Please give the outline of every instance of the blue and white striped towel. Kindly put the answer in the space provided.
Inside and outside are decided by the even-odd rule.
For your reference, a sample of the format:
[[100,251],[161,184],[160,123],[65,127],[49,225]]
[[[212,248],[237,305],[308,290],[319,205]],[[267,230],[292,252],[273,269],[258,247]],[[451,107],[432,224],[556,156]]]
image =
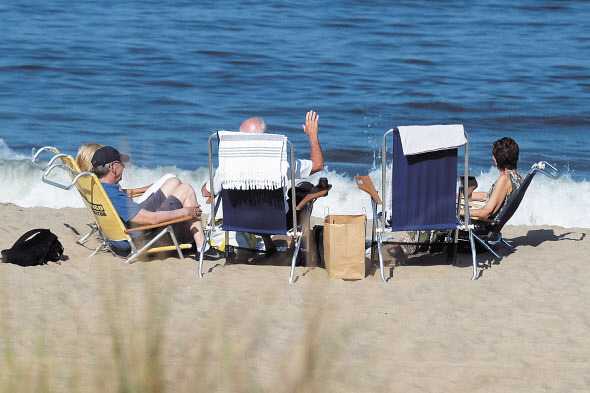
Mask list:
[[220,179],[222,187],[226,189],[274,189],[283,187],[286,183],[288,167],[286,147],[286,136],[266,133],[262,134],[220,131],[218,133],[220,138],[219,147],[219,167],[216,174]]

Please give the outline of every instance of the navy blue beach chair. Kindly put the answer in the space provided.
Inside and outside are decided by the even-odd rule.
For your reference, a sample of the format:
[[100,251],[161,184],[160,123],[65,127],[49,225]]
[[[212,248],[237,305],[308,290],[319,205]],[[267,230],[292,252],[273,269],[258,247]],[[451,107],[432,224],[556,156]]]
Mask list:
[[[386,282],[382,251],[383,237],[386,232],[419,231],[425,230],[446,231],[451,235],[447,237],[448,245],[453,247],[453,261],[456,256],[459,229],[467,230],[468,238],[472,245],[474,240],[468,209],[465,218],[459,216],[457,200],[458,147],[463,147],[465,151],[465,167],[468,168],[468,139],[462,125],[453,126],[425,126],[405,127],[401,134],[401,127],[387,131],[382,138],[382,192],[380,198],[368,176],[355,176],[358,188],[371,194],[373,217],[373,241],[371,259],[375,255],[374,244],[377,246],[382,280]],[[387,136],[393,134],[393,148],[390,183],[387,178],[388,167]],[[425,146],[412,147],[412,151],[404,151],[404,143],[409,138]],[[474,249],[472,253],[473,265],[473,280],[477,275],[477,263]],[[387,196],[388,182],[391,187],[391,199],[389,204]],[[406,150],[410,150],[411,143],[406,142]],[[465,169],[465,184],[469,179]],[[378,205],[383,206],[378,213]]]
[[[227,245],[230,231],[272,235],[286,235],[293,236],[294,248],[291,264],[289,282],[293,282],[296,262],[304,232],[309,230],[309,221],[312,211],[314,201],[319,197],[326,195],[327,191],[320,191],[308,196],[297,205],[295,190],[295,174],[292,170],[290,177],[286,179],[276,188],[256,187],[251,186],[246,189],[226,188],[222,186],[221,192],[217,196],[217,200],[210,200],[211,210],[209,223],[205,229],[206,240],[220,231],[225,231]],[[291,168],[295,168],[294,149],[290,141],[285,136],[274,134],[258,134],[219,132],[211,135],[209,139],[209,182],[212,196],[216,194],[214,178],[213,161],[213,141],[218,140],[218,149],[221,159],[221,150],[224,138],[244,138],[256,145],[256,141],[281,140],[289,147],[290,153],[288,160]],[[286,145],[284,151],[267,151],[263,148],[258,148],[254,155],[267,157],[286,154]],[[288,209],[284,186],[290,186],[292,221],[287,218],[286,212]],[[223,213],[223,222],[220,227],[215,225],[215,217],[220,200]],[[198,271],[200,277],[203,277],[203,252],[201,251]],[[305,205],[309,205],[303,217],[298,218],[297,211],[303,209]],[[239,147],[230,148],[228,153],[240,154]],[[227,260],[230,247],[225,246]]]

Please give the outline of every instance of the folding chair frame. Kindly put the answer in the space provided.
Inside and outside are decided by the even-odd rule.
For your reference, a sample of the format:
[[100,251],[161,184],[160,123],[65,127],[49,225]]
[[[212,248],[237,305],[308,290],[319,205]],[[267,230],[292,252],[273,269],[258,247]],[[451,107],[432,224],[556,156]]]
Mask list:
[[[376,200],[374,194],[360,187],[359,181],[363,181],[362,177],[355,177],[357,186],[370,194],[372,203],[373,219],[371,260],[374,260],[374,245],[377,244],[381,277],[384,282],[388,281],[385,277],[382,246],[383,242],[383,234],[387,232],[394,233],[386,227],[388,207],[394,208],[387,203],[387,138],[389,134],[393,133],[396,129],[390,129],[383,135],[382,142],[382,191],[381,198],[383,202]],[[465,215],[463,219],[460,217],[458,208],[457,206],[456,217],[459,224],[454,230],[454,251],[453,264],[455,263],[457,248],[459,230],[466,230],[469,234],[469,238],[472,248],[472,258],[473,272],[471,280],[477,279],[477,262],[474,244],[473,227],[469,213],[469,209],[465,209]],[[465,152],[465,165],[464,184],[468,184],[468,161],[469,143],[467,133],[465,133],[466,142],[464,146]],[[467,205],[467,195],[460,190]],[[381,212],[378,212],[377,205],[382,204]],[[374,188],[371,182],[370,186]]]
[[[473,233],[473,238],[487,250],[493,254],[496,258],[501,259],[502,257],[492,249],[493,247],[500,243],[509,247],[511,250],[515,248],[503,238],[501,231],[503,227],[512,216],[513,212],[507,217],[499,217],[493,220],[481,219],[480,220],[490,223],[494,227],[492,233],[496,235],[496,238],[491,238]],[[558,170],[546,161],[541,161],[533,165],[530,170],[525,179],[531,177],[530,182],[532,182],[532,177],[538,172],[554,180],[559,179],[559,174]],[[505,211],[510,208],[513,203],[518,203],[514,211],[517,209],[523,198],[516,200],[516,195],[507,203],[509,204],[505,207]],[[546,172],[544,168],[548,166],[553,170],[553,174]],[[472,250],[474,249],[473,244],[471,244]]]
[[[189,220],[192,218],[187,216],[157,224],[138,227],[124,230],[125,240],[129,243],[131,251],[127,257],[122,257],[115,252],[111,246],[109,240],[100,227],[99,222],[95,219],[95,224],[89,224],[91,231],[76,242],[82,244],[94,233],[98,231],[101,239],[101,243],[88,257],[92,257],[105,248],[115,256],[125,258],[125,263],[131,263],[138,257],[145,252],[151,253],[158,252],[176,250],[180,259],[185,259],[181,249],[186,249],[191,248],[189,244],[179,244],[173,230],[172,224]],[[43,182],[64,190],[71,190],[82,177],[95,176],[92,172],[78,172],[65,162],[70,161],[75,162],[72,157],[66,154],[62,154],[55,147],[47,146],[38,150],[34,156],[30,160],[31,164],[39,169],[43,172],[42,179]],[[138,250],[129,233],[144,230],[165,227],[152,238]],[[61,169],[68,173],[72,179],[70,183],[66,184],[62,184],[49,179],[50,173],[56,169]],[[167,246],[150,248],[158,239],[167,234],[171,236],[174,246]],[[39,155],[45,151],[50,152],[55,154],[46,165],[43,166],[37,162]],[[105,193],[106,201],[114,212],[115,210]],[[118,214],[115,219],[122,223]],[[85,196],[78,190],[84,200]],[[101,183],[96,179],[97,185]],[[62,162],[56,162],[59,158]]]
[[[289,282],[293,283],[296,262],[300,247],[303,231],[308,228],[313,205],[309,207],[303,222],[305,228],[299,230],[296,210],[301,206],[296,206],[295,173],[295,166],[294,149],[292,144],[287,138],[287,143],[290,150],[290,167],[292,168],[290,177],[291,189],[291,199],[293,218],[293,229],[289,230],[287,235],[294,237],[294,253],[291,262],[291,266]],[[210,224],[205,227],[205,241],[201,250],[200,255],[198,269],[198,273],[201,278],[203,277],[203,263],[204,251],[207,243],[212,234],[218,233],[218,228],[215,224],[215,216],[218,205],[212,196],[210,206],[211,206],[210,215]],[[219,140],[218,132],[214,132],[208,139],[209,165],[209,173],[210,195],[215,196],[212,141],[214,138]],[[229,251],[229,231],[225,231],[226,241],[226,261]],[[219,193],[218,198],[221,198],[221,193]]]

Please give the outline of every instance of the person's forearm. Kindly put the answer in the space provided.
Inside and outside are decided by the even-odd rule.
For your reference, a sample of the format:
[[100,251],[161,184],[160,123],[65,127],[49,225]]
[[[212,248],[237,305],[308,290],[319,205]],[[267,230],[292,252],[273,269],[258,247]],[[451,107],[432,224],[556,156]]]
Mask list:
[[[475,218],[488,218],[491,213],[488,208],[487,210],[485,206],[483,208],[479,209],[469,209],[469,211],[470,217]],[[462,207],[459,212],[460,215],[463,216],[465,215],[465,211]]]
[[312,166],[311,175],[324,169],[324,163],[323,156],[320,144],[317,136],[311,136],[310,139],[310,151],[311,149],[310,157],[312,162]]
[[487,205],[486,205],[479,209],[470,209],[470,216],[476,218],[489,218],[492,212],[492,209]]
[[485,192],[473,192],[472,194],[472,198],[471,200],[479,202],[483,202],[485,201],[487,197],[487,193]]
[[122,190],[128,195],[128,196],[132,198],[143,194],[144,193],[152,186],[150,185],[139,188],[127,189]]
[[130,220],[134,223],[142,225],[151,225],[158,224],[163,222],[172,220],[188,215],[184,207],[176,210],[168,211],[162,211],[154,212],[142,211]]
[[208,191],[206,186],[207,184],[206,182],[202,187],[201,191],[202,195],[202,196],[207,198],[211,196],[210,192]]

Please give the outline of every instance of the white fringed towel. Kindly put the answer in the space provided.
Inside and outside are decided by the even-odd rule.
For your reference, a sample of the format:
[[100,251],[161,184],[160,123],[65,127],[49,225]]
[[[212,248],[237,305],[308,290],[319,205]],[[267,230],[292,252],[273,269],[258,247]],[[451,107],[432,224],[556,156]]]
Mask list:
[[219,146],[219,167],[216,173],[224,189],[274,189],[283,187],[286,183],[288,166],[286,148],[286,136],[266,133],[262,134],[222,131],[218,131],[220,139]]
[[404,155],[412,155],[434,151],[450,149],[465,145],[467,141],[465,134],[463,125],[442,125],[420,126],[398,126]]

